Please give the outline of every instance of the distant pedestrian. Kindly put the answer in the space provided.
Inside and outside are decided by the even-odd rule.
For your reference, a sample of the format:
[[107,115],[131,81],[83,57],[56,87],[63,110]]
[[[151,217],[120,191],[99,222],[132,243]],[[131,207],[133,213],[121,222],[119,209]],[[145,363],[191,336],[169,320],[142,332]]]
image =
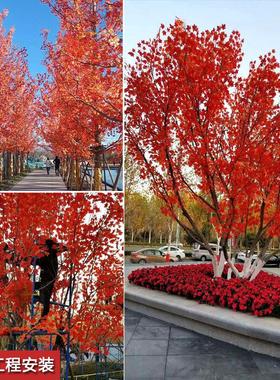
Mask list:
[[166,261],[166,262],[170,262],[170,255],[168,252],[165,257]]
[[50,171],[52,164],[51,162],[48,157],[46,161],[46,165],[47,175],[51,174],[50,173]]
[[57,176],[59,176],[60,162],[60,160],[58,156],[56,156],[53,162],[55,166],[55,172]]

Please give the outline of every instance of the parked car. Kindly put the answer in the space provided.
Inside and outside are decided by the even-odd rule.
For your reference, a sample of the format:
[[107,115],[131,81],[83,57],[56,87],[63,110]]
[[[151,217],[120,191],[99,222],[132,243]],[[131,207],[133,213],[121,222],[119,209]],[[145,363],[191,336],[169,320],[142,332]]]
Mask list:
[[[166,262],[166,255],[158,249],[145,248],[139,250],[135,252],[132,252],[130,256],[130,261],[133,263],[145,263],[162,262]],[[170,257],[171,262],[177,261],[179,260],[175,257]]]
[[[280,268],[280,256],[278,255],[272,255],[265,264],[264,266],[276,266]],[[237,255],[237,260],[244,263],[245,259],[246,256],[244,252],[239,252]],[[258,255],[257,253],[254,253],[252,257],[252,261],[256,260]]]
[[[241,251],[237,253],[237,261],[244,263],[245,262],[246,254],[245,252]],[[255,261],[257,258],[257,253],[254,253],[252,256],[252,261]]]
[[[202,261],[211,260],[211,256],[209,252],[205,246],[198,244],[196,244],[193,249],[192,253],[192,257],[194,260],[198,260]],[[217,244],[209,243],[210,247],[215,251],[217,250]]]
[[164,246],[158,249],[165,254],[168,252],[172,258],[176,258],[180,261],[186,257],[185,254],[185,252],[181,249],[173,245],[169,245],[171,246]]
[[269,266],[272,265],[277,267],[280,268],[280,255],[272,255],[268,260],[265,265],[265,266]]

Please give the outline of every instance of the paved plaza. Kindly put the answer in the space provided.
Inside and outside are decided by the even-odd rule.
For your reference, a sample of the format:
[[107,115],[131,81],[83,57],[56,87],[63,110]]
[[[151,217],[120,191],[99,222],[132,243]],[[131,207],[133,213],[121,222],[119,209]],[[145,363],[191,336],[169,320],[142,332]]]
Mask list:
[[125,330],[126,338],[126,357],[125,370],[126,380],[251,380],[280,380],[280,359],[277,359],[242,349],[237,347],[164,322],[126,309],[126,326]]

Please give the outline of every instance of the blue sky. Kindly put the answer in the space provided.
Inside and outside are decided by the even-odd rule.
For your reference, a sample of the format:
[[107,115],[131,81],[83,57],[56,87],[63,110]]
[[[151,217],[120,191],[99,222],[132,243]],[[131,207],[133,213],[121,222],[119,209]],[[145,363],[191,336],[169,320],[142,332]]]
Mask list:
[[30,70],[32,75],[35,75],[39,72],[44,72],[45,70],[42,61],[44,58],[44,54],[41,49],[42,41],[41,31],[44,29],[49,29],[49,38],[54,42],[59,26],[59,21],[55,16],[51,14],[49,7],[46,5],[42,4],[40,0],[0,0],[0,10],[7,9],[9,10],[9,14],[4,24],[6,29],[8,29],[12,26],[15,27],[14,43],[20,47],[26,47],[28,54],[28,58]]
[[[243,73],[247,72],[249,61],[274,48],[280,60],[280,24],[279,20],[280,0],[160,0],[125,0],[125,23],[124,38],[125,57],[127,57],[127,52],[133,48],[139,40],[149,38],[155,35],[161,22],[167,24],[173,22],[176,17],[181,17],[186,23],[196,24],[201,28],[211,28],[219,24],[225,23],[229,30],[238,29],[245,40],[244,47],[245,57],[242,69]],[[58,30],[58,19],[50,13],[49,7],[42,4],[40,0],[0,0],[0,9],[8,8],[10,13],[4,24],[7,29],[14,26],[16,30],[14,38],[16,45],[27,48],[31,73],[34,75],[38,72],[43,72],[44,68],[42,64],[43,56],[41,49],[42,40],[40,31],[47,28],[50,32],[50,39],[54,41]]]
[[199,28],[206,29],[212,28],[220,24],[226,24],[228,31],[239,30],[244,41],[244,61],[241,67],[241,75],[247,74],[250,61],[258,58],[259,55],[265,53],[274,48],[276,51],[278,59],[280,60],[280,23],[279,19],[280,11],[280,1],[278,0],[207,0],[125,0],[125,21],[124,34],[125,60],[130,63],[131,59],[127,54],[137,43],[140,39],[148,39],[156,34],[161,23],[168,24],[173,23],[176,17],[180,17],[188,24],[196,24]]

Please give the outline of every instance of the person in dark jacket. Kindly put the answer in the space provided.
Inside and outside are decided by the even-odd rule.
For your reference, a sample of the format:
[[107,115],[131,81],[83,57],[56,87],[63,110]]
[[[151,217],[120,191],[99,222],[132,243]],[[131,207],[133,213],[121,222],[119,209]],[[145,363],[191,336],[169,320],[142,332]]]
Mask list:
[[56,156],[53,162],[55,166],[55,172],[58,177],[59,174],[60,164],[60,160],[58,156]]
[[39,301],[43,306],[42,317],[48,315],[50,308],[50,302],[54,286],[55,281],[57,277],[58,269],[58,261],[57,254],[59,250],[59,245],[51,239],[46,239],[45,244],[46,249],[43,254],[44,256],[36,260],[36,265],[40,266],[41,272],[40,278],[39,295]]

